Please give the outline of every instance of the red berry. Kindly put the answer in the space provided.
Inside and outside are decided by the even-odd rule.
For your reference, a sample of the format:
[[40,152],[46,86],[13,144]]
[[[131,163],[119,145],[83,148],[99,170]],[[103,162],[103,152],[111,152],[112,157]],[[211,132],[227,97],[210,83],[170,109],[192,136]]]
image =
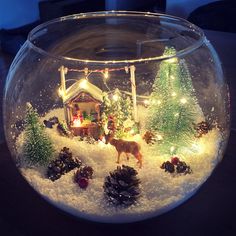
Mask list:
[[81,178],[77,180],[79,181],[77,181],[80,188],[85,189],[87,188],[89,182],[87,178],[81,177]]
[[179,162],[180,161],[178,157],[172,157],[171,159],[171,163],[175,165],[177,165]]

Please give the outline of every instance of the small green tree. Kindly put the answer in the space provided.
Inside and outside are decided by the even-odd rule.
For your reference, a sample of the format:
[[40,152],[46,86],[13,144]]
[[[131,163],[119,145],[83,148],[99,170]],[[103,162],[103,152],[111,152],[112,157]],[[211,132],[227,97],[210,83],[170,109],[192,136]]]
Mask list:
[[26,121],[25,130],[25,137],[23,149],[23,154],[26,159],[29,163],[31,165],[35,165],[40,164],[38,165],[43,165],[47,164],[52,157],[54,151],[52,143],[50,139],[47,135],[45,131],[45,127],[40,123],[38,114],[36,110],[37,109],[34,109],[30,103],[27,103],[27,108],[25,120]]
[[[158,144],[159,148],[166,152],[177,150],[178,147],[189,145],[194,137],[195,131],[193,127],[196,118],[196,114],[198,111],[198,106],[197,101],[192,83],[191,77],[188,71],[187,65],[183,59],[172,58],[161,62],[158,73],[153,85],[153,91],[150,97],[149,115],[149,119],[147,122],[148,129],[149,129],[162,135],[163,139],[162,144]],[[165,55],[175,55],[176,53],[175,48],[166,48],[164,54]]]
[[124,116],[124,120],[131,119],[132,119],[132,104],[131,100],[129,96],[128,95],[125,99],[125,97],[122,99],[122,103],[121,104]]
[[111,102],[109,98],[107,93],[105,92],[103,93],[102,102],[101,109],[102,113],[101,117],[103,122],[107,122],[109,114],[111,113]]
[[101,118],[105,125],[107,123],[108,119],[109,115],[110,116],[114,117],[116,128],[115,136],[121,138],[125,136],[127,131],[125,131],[125,129],[124,124],[129,123],[131,123],[132,117],[132,103],[130,98],[128,95],[127,97],[122,94],[119,89],[115,89],[114,93],[109,97],[107,93],[103,93],[103,100],[101,108],[102,112]]

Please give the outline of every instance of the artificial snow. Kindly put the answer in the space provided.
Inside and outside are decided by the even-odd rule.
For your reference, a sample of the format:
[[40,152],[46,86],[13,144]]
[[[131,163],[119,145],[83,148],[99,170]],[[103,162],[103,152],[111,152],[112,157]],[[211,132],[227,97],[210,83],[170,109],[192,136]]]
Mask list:
[[[213,129],[209,133],[198,139],[186,150],[183,149],[178,157],[189,165],[194,173],[190,174],[171,174],[160,168],[161,164],[165,161],[170,160],[170,156],[157,156],[155,150],[158,147],[148,145],[143,141],[140,135],[133,136],[133,140],[141,144],[141,152],[143,156],[143,166],[140,170],[137,164],[137,160],[130,154],[129,162],[123,153],[120,164],[128,165],[135,168],[141,181],[141,195],[137,203],[127,208],[110,206],[105,199],[103,189],[104,179],[111,171],[115,170],[118,164],[116,163],[117,153],[114,147],[99,141],[94,144],[90,144],[84,141],[79,141],[78,137],[71,138],[60,136],[55,127],[52,129],[46,129],[53,142],[56,151],[55,158],[57,158],[59,152],[64,146],[69,147],[73,154],[81,159],[84,164],[89,165],[94,169],[93,179],[89,181],[89,185],[86,190],[80,188],[73,180],[75,170],[64,175],[59,179],[54,182],[46,178],[46,168],[38,167],[29,167],[24,163],[24,159],[21,155],[24,138],[24,132],[17,138],[17,149],[19,156],[22,160],[20,169],[23,175],[26,179],[43,197],[54,205],[76,216],[99,222],[130,222],[144,219],[161,214],[175,207],[190,197],[207,179],[218,162],[218,153],[222,139],[219,129]],[[62,120],[64,119],[64,110],[60,108],[50,111],[42,120],[55,116]],[[143,116],[141,120],[146,119]]]

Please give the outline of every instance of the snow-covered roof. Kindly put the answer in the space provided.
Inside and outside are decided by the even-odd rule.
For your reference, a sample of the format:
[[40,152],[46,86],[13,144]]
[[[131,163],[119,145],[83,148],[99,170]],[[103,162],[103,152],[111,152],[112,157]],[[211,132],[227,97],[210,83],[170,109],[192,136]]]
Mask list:
[[94,98],[97,100],[102,102],[102,93],[103,93],[101,89],[100,89],[96,86],[91,83],[87,80],[86,79],[82,79],[76,82],[67,89],[63,97],[63,102],[66,103],[70,100],[74,98],[82,92],[88,93]]

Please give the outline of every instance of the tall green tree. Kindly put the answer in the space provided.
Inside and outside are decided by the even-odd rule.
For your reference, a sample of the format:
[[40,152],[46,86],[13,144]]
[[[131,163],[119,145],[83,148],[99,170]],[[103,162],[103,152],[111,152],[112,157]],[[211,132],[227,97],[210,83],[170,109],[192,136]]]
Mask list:
[[[199,108],[192,83],[191,77],[184,59],[179,59],[174,57],[160,63],[160,67],[153,85],[153,90],[150,97],[149,115],[150,114],[147,124],[148,129],[161,135],[163,139],[158,145],[161,152],[167,152],[167,153],[176,151],[180,147],[189,145],[192,141],[194,137],[195,131],[192,124],[195,122],[197,113]],[[175,55],[176,53],[175,48],[166,48],[163,55]]]
[[39,117],[37,112],[36,109],[34,109],[30,103],[27,103],[27,108],[25,120],[26,121],[25,130],[25,137],[23,149],[23,154],[26,159],[30,165],[46,165],[52,157],[54,151],[52,143],[45,131],[45,127],[40,123]]

